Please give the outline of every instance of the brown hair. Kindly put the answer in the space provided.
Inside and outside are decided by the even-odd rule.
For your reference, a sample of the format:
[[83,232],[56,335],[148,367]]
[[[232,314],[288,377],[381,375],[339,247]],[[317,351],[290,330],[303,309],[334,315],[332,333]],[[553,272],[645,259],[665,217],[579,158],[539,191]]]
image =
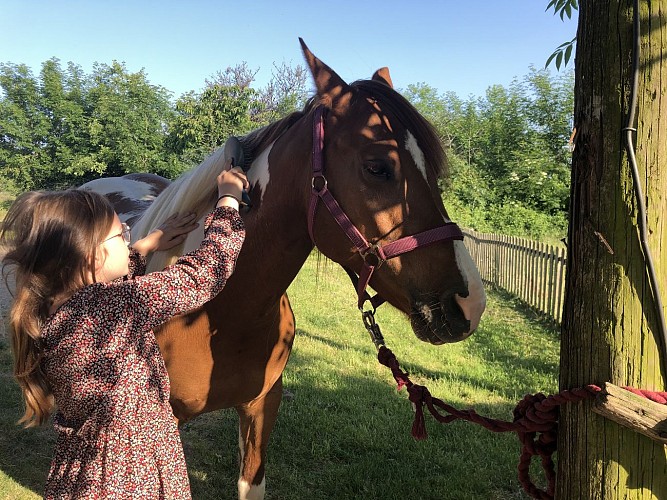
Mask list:
[[24,415],[18,422],[28,427],[45,423],[54,409],[52,392],[42,366],[41,327],[48,318],[50,309],[56,298],[67,297],[90,282],[91,273],[94,282],[94,264],[97,248],[111,229],[115,212],[104,196],[88,191],[72,189],[58,192],[28,192],[18,197],[10,208],[0,228],[0,244],[6,252],[3,259],[2,272],[8,287],[8,273],[14,274],[15,280],[14,300],[10,311],[11,344],[14,357],[14,375],[22,391],[26,407]]

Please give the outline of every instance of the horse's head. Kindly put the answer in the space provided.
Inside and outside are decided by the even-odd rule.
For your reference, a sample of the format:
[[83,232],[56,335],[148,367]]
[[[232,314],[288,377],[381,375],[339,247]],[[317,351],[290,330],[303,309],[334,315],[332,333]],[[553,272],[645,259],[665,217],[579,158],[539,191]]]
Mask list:
[[[387,68],[379,69],[370,80],[347,84],[330,68],[313,55],[301,40],[305,57],[315,82],[318,102],[325,106],[323,164],[327,187],[352,223],[370,244],[383,246],[405,237],[426,232],[450,223],[437,182],[445,167],[445,156],[439,140],[430,124],[394,89]],[[410,316],[413,331],[422,340],[437,344],[462,340],[476,329],[485,306],[485,296],[479,273],[461,240],[445,239],[381,262],[373,274],[370,285],[387,301]],[[333,260],[361,274],[363,258],[328,211],[320,205],[315,213],[312,229],[314,240],[320,251]]]

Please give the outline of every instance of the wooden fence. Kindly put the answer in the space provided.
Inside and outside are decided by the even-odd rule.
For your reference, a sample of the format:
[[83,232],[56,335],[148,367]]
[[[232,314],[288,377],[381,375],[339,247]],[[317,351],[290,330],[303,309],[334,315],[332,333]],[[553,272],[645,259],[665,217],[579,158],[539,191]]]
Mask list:
[[478,233],[472,230],[464,230],[464,242],[477,266],[484,282],[499,287],[516,296],[538,311],[548,316],[560,324],[562,317],[562,309],[564,296],[566,252],[564,248],[515,237],[493,234]]

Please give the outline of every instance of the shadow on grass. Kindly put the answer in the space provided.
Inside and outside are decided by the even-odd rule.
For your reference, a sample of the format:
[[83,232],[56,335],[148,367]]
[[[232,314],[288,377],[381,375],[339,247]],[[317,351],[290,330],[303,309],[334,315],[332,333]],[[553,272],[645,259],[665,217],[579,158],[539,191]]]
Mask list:
[[490,288],[489,291],[498,297],[505,307],[509,307],[524,319],[548,331],[553,332],[554,337],[557,338],[560,336],[560,325],[557,321],[545,314],[538,311],[526,302],[502,288],[492,285],[485,285]]
[[[336,499],[396,499],[413,498],[436,499],[525,499],[515,476],[520,444],[512,434],[494,434],[467,422],[456,422],[443,427],[427,415],[428,441],[415,441],[410,435],[413,413],[405,391],[397,392],[392,385],[390,371],[384,377],[364,376],[340,366],[326,352],[305,356],[296,348],[285,372],[285,385],[296,397],[283,403],[271,440],[267,470],[267,500]],[[235,499],[238,474],[238,423],[235,410],[224,410],[198,417],[181,430],[194,499]],[[20,397],[17,385],[9,382],[9,353],[6,346],[0,346],[2,359],[2,419],[0,423],[0,470],[28,490],[41,493],[51,457],[54,439],[51,428],[24,431],[14,425],[20,413]],[[348,345],[300,330],[298,336],[324,341],[335,349],[351,349]],[[506,411],[506,405],[480,405],[480,413]],[[331,367],[322,378],[322,366]],[[410,370],[421,370],[418,365],[412,364]],[[479,385],[482,381],[471,378],[471,383]],[[368,364],[378,362],[369,356]],[[438,396],[446,400],[446,394]]]
[[[271,438],[267,468],[267,499],[398,499],[413,498],[436,499],[524,499],[516,475],[520,444],[513,434],[497,435],[467,422],[457,422],[444,427],[427,415],[428,440],[416,441],[409,435],[414,415],[405,391],[397,392],[392,384],[389,370],[386,378],[373,375],[361,376],[353,370],[346,370],[327,354],[303,356],[296,347],[285,371],[285,385],[295,395],[291,401],[283,401],[277,424]],[[186,426],[182,433],[195,499],[234,499],[237,476],[237,424],[235,412],[225,411],[200,417]],[[350,350],[350,346],[304,331],[298,331],[296,336],[325,341],[330,348]],[[333,368],[326,378],[321,377],[323,364]],[[506,405],[482,405],[498,413]],[[378,362],[369,356],[368,364]]]
[[0,340],[0,470],[21,486],[41,496],[51,460],[51,455],[55,439],[55,433],[50,424],[37,428],[25,429],[15,424],[24,411],[19,388],[11,375],[12,367],[11,355],[8,345]]
[[[486,377],[479,374],[471,375],[472,370],[462,369],[456,364],[443,365],[436,369],[426,367],[419,362],[414,353],[407,355],[398,347],[388,346],[394,353],[403,370],[411,374],[411,379],[414,383],[428,385],[419,379],[441,380],[454,380],[458,383],[480,388],[509,399],[544,390],[537,379],[551,376],[555,380],[559,371],[558,347],[558,332],[554,324],[542,318],[538,318],[532,310],[505,292],[494,292],[493,301],[503,305],[491,319],[484,318],[478,330],[470,337],[462,342],[466,356],[479,358],[486,367]],[[375,350],[369,341],[366,348],[351,347],[348,343],[316,334],[301,332],[300,334],[334,349],[352,350],[366,355],[377,363]],[[517,328],[517,324],[525,324],[525,331]],[[448,346],[444,345],[433,348],[446,350]],[[391,381],[391,373],[387,367],[387,377]],[[509,311],[511,318],[501,317]],[[419,344],[423,343],[414,337],[413,342]],[[550,352],[550,357],[544,354],[545,349]],[[510,385],[507,381],[519,381]]]

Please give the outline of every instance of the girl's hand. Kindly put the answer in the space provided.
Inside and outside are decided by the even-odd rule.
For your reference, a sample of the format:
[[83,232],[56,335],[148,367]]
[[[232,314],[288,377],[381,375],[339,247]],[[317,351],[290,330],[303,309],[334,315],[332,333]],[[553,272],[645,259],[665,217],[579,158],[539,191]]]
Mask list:
[[186,239],[188,233],[200,226],[196,220],[196,214],[191,213],[183,215],[174,214],[167,219],[157,228],[150,233],[144,238],[135,242],[132,246],[137,252],[144,256],[155,251],[162,251],[167,250],[180,244]]
[[231,168],[231,160],[228,160],[225,164],[224,168],[217,178],[218,192],[218,196],[230,195],[232,198],[226,197],[219,199],[216,206],[229,206],[238,209],[238,204],[242,197],[242,191],[249,189],[249,183],[245,174],[241,168],[237,167]]

